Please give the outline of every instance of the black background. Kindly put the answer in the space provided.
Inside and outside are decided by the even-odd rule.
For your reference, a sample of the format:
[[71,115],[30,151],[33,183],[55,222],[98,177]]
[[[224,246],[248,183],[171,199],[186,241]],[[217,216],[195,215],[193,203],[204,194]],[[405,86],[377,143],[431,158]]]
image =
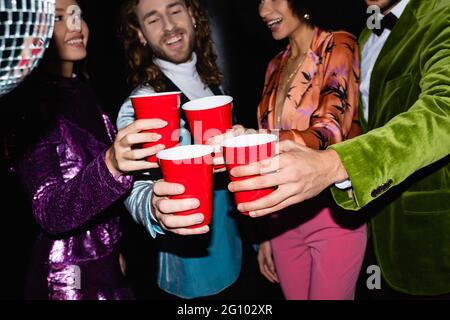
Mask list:
[[[224,68],[226,76],[224,85],[235,99],[236,111],[239,123],[247,127],[256,127],[256,109],[261,93],[266,65],[270,59],[285,46],[286,42],[276,42],[271,38],[270,33],[260,20],[257,8],[258,0],[203,0],[213,21],[220,63]],[[88,50],[87,70],[93,87],[101,104],[114,121],[121,104],[132,89],[126,82],[127,68],[121,45],[117,37],[119,7],[121,0],[85,0],[81,2],[91,33]],[[31,254],[33,240],[37,233],[37,227],[32,218],[28,199],[24,194],[15,174],[9,170],[8,164],[1,162],[0,178],[4,189],[1,194],[0,270],[1,282],[0,299],[23,299],[25,276]],[[344,17],[348,23],[346,29],[358,35],[364,23],[364,2],[360,0],[332,2],[339,3],[335,14]],[[250,253],[248,265],[243,272],[243,277],[253,278],[241,287],[255,283],[255,290],[259,290],[259,298],[270,297],[281,298],[277,288],[268,285],[259,277],[253,257]],[[154,244],[142,229],[128,220],[124,225],[133,232],[126,239],[124,246],[131,246],[138,241],[149,246],[150,253]],[[154,275],[148,271],[155,266],[151,263],[140,265],[130,259],[130,270],[135,270],[135,282],[154,283]],[[137,293],[143,298],[170,298],[153,287],[137,286]],[[147,260],[154,258],[149,255]],[[330,3],[324,0],[324,5]],[[143,276],[139,278],[140,271]]]

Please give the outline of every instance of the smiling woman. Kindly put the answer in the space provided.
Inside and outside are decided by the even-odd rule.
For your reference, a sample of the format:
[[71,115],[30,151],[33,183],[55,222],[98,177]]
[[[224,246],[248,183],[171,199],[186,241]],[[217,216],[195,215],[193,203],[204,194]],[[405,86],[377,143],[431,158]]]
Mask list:
[[[330,145],[352,138],[360,133],[358,110],[359,50],[355,36],[339,29],[339,25],[331,18],[336,16],[335,5],[325,1],[261,0],[259,4],[259,15],[275,40],[289,39],[289,45],[272,60],[267,67],[264,90],[258,109],[259,128],[280,131],[280,140],[290,140],[313,149],[324,150]],[[321,195],[307,203],[292,207],[270,218],[270,241],[261,242],[258,257],[261,273],[271,282],[280,282],[284,294],[287,299],[353,299],[357,277],[361,266],[366,240],[366,228],[365,224],[354,230],[339,224],[326,195]],[[268,175],[243,182],[233,182],[228,188],[234,192],[263,189]],[[249,212],[254,217],[250,203],[238,204],[238,211]],[[281,186],[266,198],[272,198],[290,186]],[[247,176],[235,171],[244,170],[239,168],[231,173],[237,177]],[[278,164],[269,171],[278,172]],[[341,1],[333,1],[341,5]]]
[[74,61],[79,61],[83,59],[87,56],[86,48],[89,36],[89,29],[86,23],[82,18],[82,13],[80,8],[75,1],[61,0],[56,3],[54,31],[51,46],[44,62],[48,67],[51,65],[55,65],[54,61],[61,61],[60,66],[64,77],[71,77],[73,68]]
[[28,298],[57,300],[128,299],[133,297],[122,273],[120,262],[119,242],[121,238],[121,232],[118,207],[114,206],[115,202],[129,191],[132,181],[129,172],[149,169],[154,166],[140,159],[156,154],[158,148],[136,149],[128,141],[139,144],[154,141],[155,136],[139,133],[143,130],[164,126],[159,121],[134,122],[115,135],[114,127],[97,103],[93,92],[74,72],[74,66],[85,58],[89,32],[76,0],[56,0],[55,28],[50,46],[39,68],[14,94],[7,103],[10,109],[16,109],[18,113],[13,120],[14,126],[8,142],[8,150],[31,200],[33,216],[42,231],[35,244],[28,286]]

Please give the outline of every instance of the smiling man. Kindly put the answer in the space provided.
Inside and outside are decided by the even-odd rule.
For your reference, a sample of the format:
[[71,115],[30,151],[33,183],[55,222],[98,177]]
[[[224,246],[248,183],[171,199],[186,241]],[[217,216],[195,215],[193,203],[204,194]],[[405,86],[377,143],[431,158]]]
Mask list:
[[[208,226],[192,229],[187,228],[202,223],[204,218],[202,213],[186,216],[176,216],[177,212],[199,208],[198,199],[169,200],[167,196],[183,194],[185,189],[182,185],[167,183],[155,176],[144,176],[134,183],[133,191],[126,201],[126,205],[135,220],[144,226],[154,238],[158,233],[159,258],[158,286],[167,292],[183,298],[192,298],[213,295],[223,290],[236,281],[241,269],[242,247],[236,221],[231,214],[230,196],[223,181],[223,176],[215,175],[213,202],[214,209],[211,230]],[[223,94],[220,87],[222,75],[217,66],[211,36],[209,22],[198,0],[130,0],[125,2],[122,12],[122,36],[131,69],[130,81],[137,87],[130,95],[147,95],[157,92],[182,91],[181,102],[210,96]],[[121,108],[117,123],[119,129],[134,121],[134,113],[130,100],[128,98]],[[180,141],[184,144],[191,144],[191,136],[182,110]]]
[[194,33],[191,26],[196,26],[195,20],[191,12],[183,1],[139,1],[136,9],[136,13],[139,23],[140,29],[137,30],[139,40],[143,45],[148,44],[155,56],[160,59],[178,64],[186,62],[192,59],[195,43],[195,31]]

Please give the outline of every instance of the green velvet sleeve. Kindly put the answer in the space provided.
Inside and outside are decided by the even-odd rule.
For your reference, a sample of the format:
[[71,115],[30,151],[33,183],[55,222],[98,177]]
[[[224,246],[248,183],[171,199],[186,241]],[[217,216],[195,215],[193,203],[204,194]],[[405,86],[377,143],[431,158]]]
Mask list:
[[347,193],[332,186],[332,193],[335,200],[339,205],[348,210],[358,210],[371,202],[393,187],[399,184],[415,172],[447,156],[450,152],[450,21],[447,14],[447,20],[435,26],[437,30],[429,30],[433,36],[423,52],[418,53],[420,61],[421,73],[420,87],[421,93],[418,99],[409,109],[393,118],[383,126],[363,135],[339,144],[329,147],[338,153],[348,173],[352,183],[354,198],[350,199]]

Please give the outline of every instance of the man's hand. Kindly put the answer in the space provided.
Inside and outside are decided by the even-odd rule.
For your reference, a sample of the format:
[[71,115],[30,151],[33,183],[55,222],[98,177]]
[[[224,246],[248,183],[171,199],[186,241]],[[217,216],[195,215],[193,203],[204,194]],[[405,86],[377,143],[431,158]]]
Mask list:
[[337,153],[333,150],[317,151],[291,141],[282,141],[277,147],[280,153],[273,158],[248,165],[234,168],[230,173],[236,177],[259,175],[254,178],[230,183],[229,188],[231,192],[254,190],[279,186],[276,190],[267,196],[252,202],[240,204],[237,209],[242,212],[250,212],[251,217],[259,217],[272,213],[314,197],[335,182],[347,179],[348,175]]
[[209,232],[209,226],[204,226],[200,228],[192,229],[188,229],[186,228],[200,224],[204,221],[204,217],[202,213],[185,216],[181,216],[175,215],[175,213],[198,208],[200,204],[199,200],[192,198],[188,199],[170,200],[168,196],[180,195],[185,192],[184,186],[179,184],[169,183],[161,180],[155,183],[151,202],[152,204],[152,212],[160,224],[162,228],[170,232],[180,235],[190,235],[203,234]]

